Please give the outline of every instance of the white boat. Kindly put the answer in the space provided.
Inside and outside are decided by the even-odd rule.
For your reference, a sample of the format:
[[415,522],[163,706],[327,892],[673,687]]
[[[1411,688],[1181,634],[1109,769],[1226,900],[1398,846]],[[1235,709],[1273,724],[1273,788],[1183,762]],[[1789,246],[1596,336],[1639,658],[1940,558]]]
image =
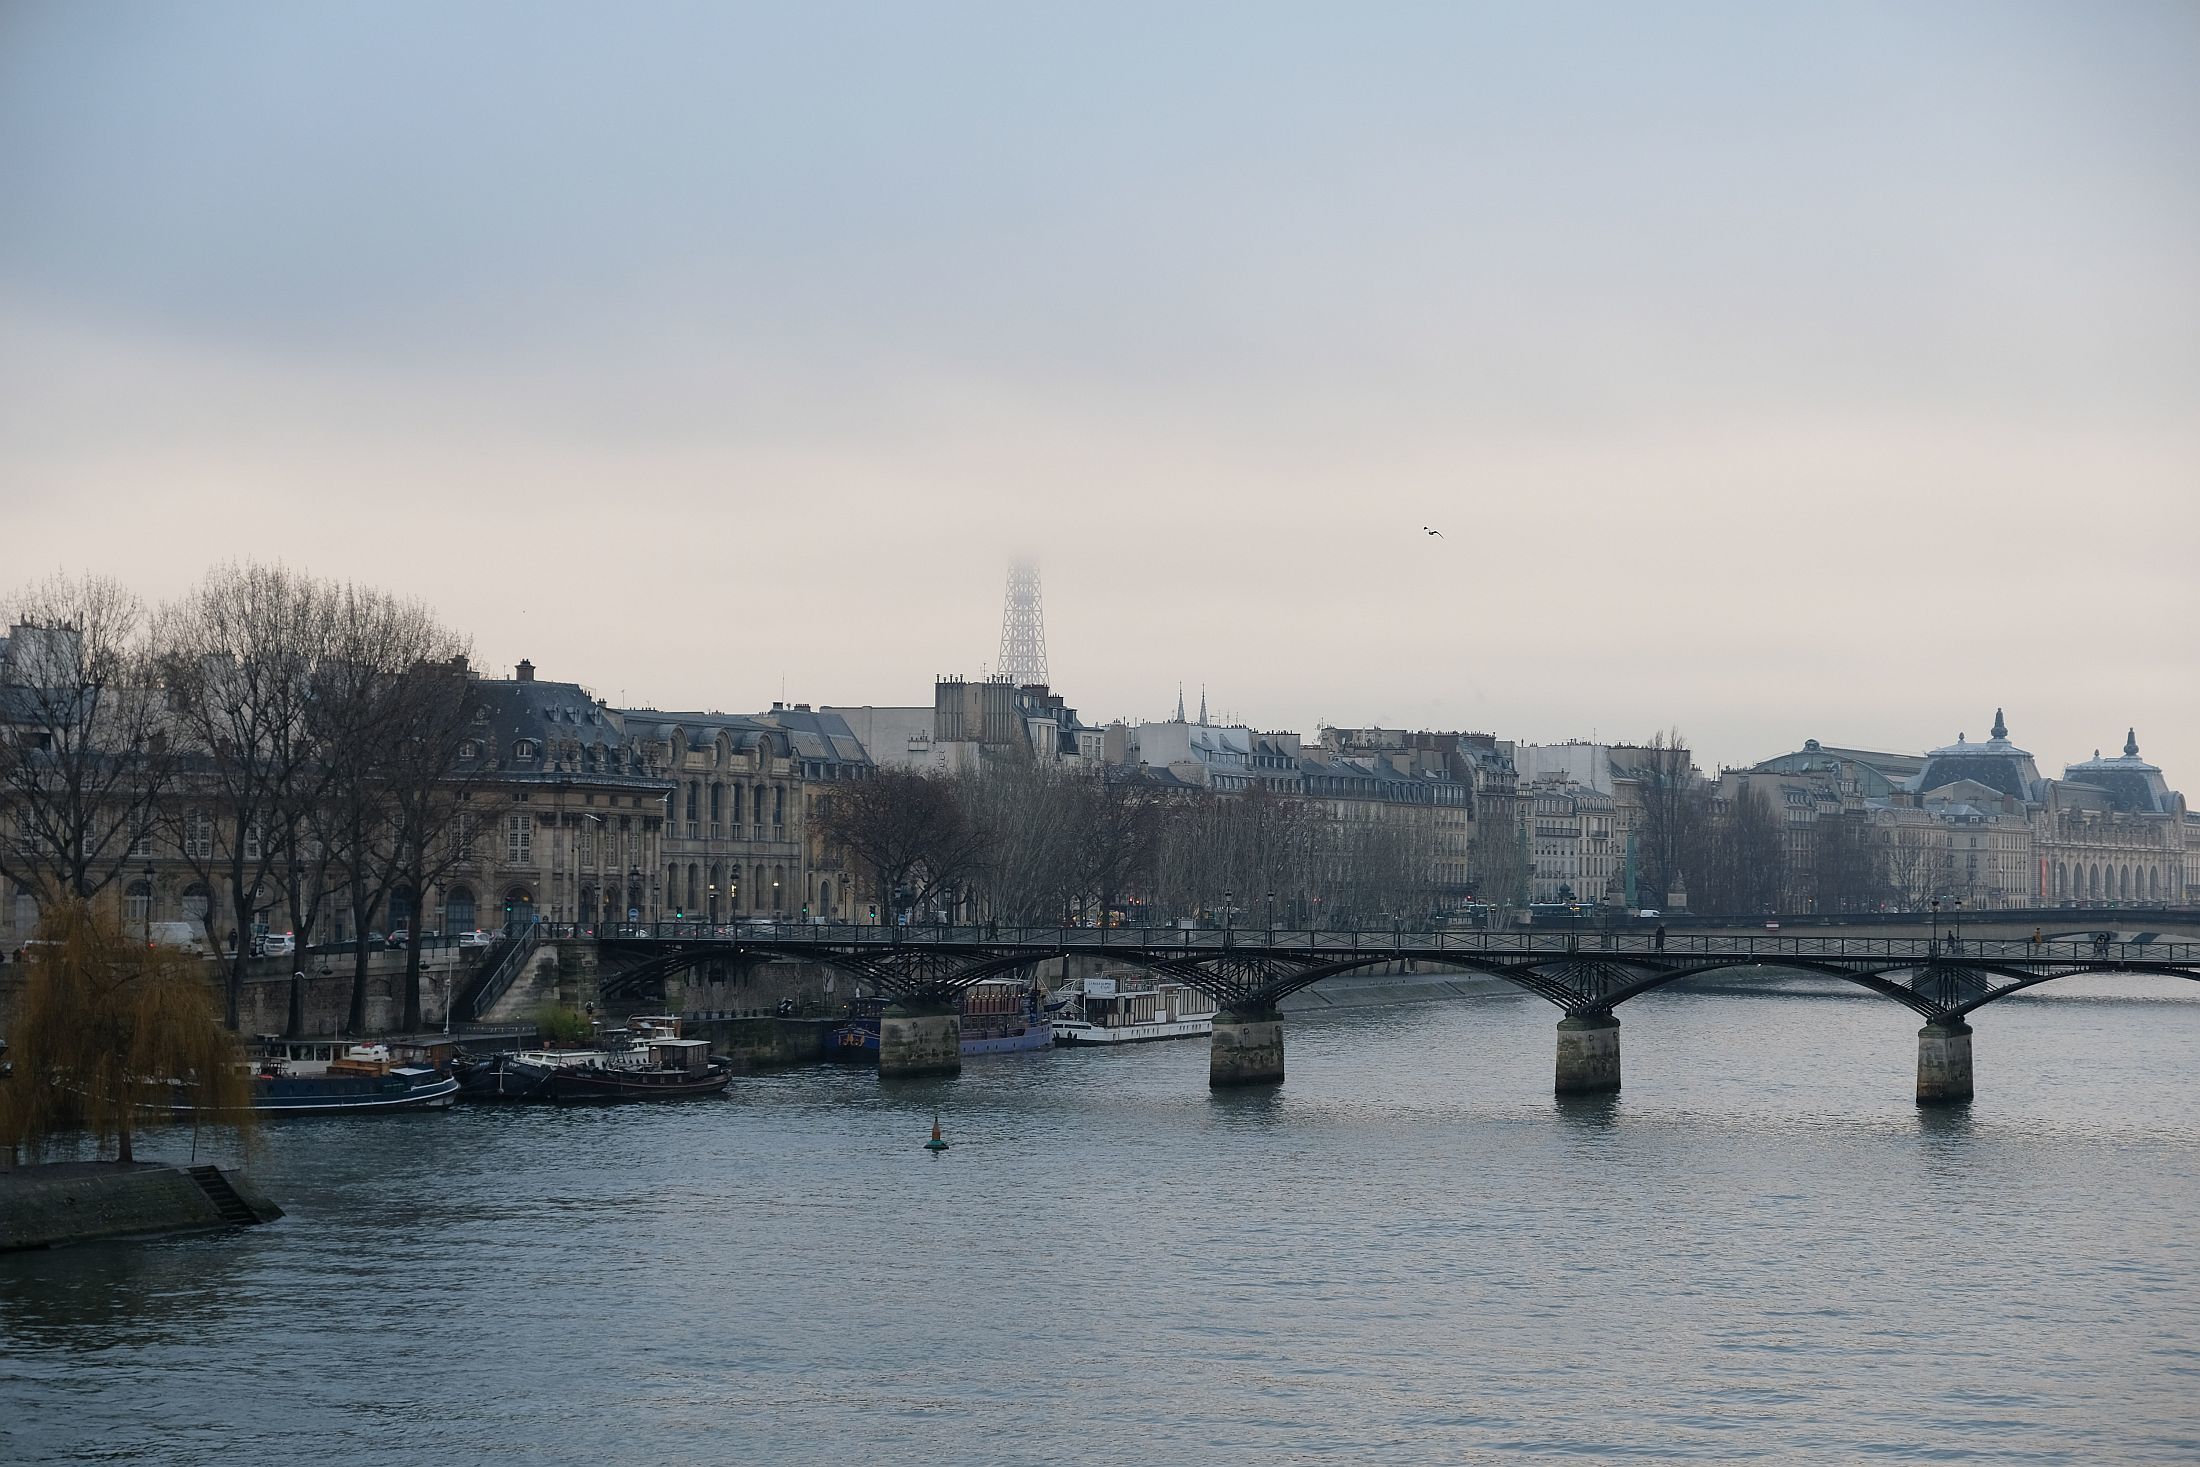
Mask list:
[[1052,1023],[1054,1042],[1059,1045],[1102,1045],[1209,1036],[1218,1006],[1212,998],[1178,982],[1155,981],[1149,974],[1132,973],[1115,976],[1090,977],[1070,993]]

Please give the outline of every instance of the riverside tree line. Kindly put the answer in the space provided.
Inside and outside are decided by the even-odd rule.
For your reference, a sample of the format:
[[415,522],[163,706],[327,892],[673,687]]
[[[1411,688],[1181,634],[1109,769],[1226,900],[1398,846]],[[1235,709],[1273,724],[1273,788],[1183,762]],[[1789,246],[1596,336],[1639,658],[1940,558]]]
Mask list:
[[[285,914],[302,950],[343,909],[361,934],[387,899],[425,891],[464,856],[473,828],[487,816],[460,755],[466,732],[466,639],[442,625],[424,604],[271,566],[219,567],[185,597],[154,609],[110,579],[56,577],[17,596],[12,612],[29,645],[10,649],[18,674],[0,711],[0,803],[11,817],[0,845],[0,874],[47,909],[109,897],[160,846],[181,858],[205,898],[198,917],[215,952],[270,906]],[[420,1025],[421,922],[413,921],[403,987],[404,1025]],[[249,945],[240,938],[224,959],[224,1009],[233,1029]],[[348,1029],[364,1030],[368,953],[356,944]],[[292,982],[290,1028],[302,1027],[303,985]]]

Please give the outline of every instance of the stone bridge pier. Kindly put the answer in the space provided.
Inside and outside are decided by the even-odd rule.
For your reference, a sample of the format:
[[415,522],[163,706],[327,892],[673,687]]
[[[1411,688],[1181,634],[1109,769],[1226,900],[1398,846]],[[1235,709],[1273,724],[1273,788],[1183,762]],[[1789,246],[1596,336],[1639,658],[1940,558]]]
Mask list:
[[881,1012],[879,1070],[881,1077],[956,1074],[962,1069],[960,1010],[952,999],[908,999],[893,1001]]
[[1210,1062],[1210,1088],[1221,1088],[1280,1083],[1284,1078],[1284,1038],[1281,1012],[1272,1005],[1248,1003],[1222,1009],[1215,1015],[1211,1039]]
[[1965,1104],[1973,1100],[1972,1028],[1959,1018],[1948,1022],[1930,1022],[1919,1030],[1916,1100],[1919,1105]]
[[1568,1015],[1557,1026],[1555,1093],[1561,1095],[1613,1093],[1621,1089],[1619,1020],[1612,1013]]

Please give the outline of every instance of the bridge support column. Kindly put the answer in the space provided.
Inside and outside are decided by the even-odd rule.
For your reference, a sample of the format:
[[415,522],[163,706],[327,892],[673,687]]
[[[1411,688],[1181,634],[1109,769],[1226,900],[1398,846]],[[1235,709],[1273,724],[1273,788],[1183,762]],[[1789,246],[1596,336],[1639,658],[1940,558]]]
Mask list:
[[1559,1021],[1557,1039],[1555,1089],[1556,1094],[1589,1094],[1617,1092],[1621,1087],[1619,1020],[1610,1014],[1569,1016]]
[[879,1067],[882,1077],[959,1073],[962,1066],[960,1011],[952,1002],[909,1001],[889,1004],[881,1015]]
[[1973,1100],[1972,1029],[1966,1024],[1959,1021],[1949,1025],[1929,1024],[1919,1030],[1916,1100],[1919,1105],[1962,1104]]
[[1210,1088],[1280,1083],[1284,1078],[1284,1043],[1282,1017],[1274,1007],[1223,1008],[1215,1017],[1211,1039]]

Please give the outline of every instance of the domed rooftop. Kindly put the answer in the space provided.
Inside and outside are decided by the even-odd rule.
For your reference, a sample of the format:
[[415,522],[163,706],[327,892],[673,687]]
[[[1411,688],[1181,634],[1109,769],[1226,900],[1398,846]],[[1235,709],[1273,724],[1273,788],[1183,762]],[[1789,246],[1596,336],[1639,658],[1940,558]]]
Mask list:
[[2033,799],[2041,779],[2032,755],[2011,743],[2001,709],[1997,708],[1988,741],[1972,745],[1961,733],[1955,743],[1930,751],[1912,787],[1919,795],[1965,779],[2020,800]]
[[2100,789],[2108,793],[2114,808],[2125,812],[2162,813],[2171,810],[2174,801],[2159,768],[2141,758],[2134,729],[2128,731],[2121,757],[2103,758],[2097,750],[2091,760],[2065,767],[2064,780]]

